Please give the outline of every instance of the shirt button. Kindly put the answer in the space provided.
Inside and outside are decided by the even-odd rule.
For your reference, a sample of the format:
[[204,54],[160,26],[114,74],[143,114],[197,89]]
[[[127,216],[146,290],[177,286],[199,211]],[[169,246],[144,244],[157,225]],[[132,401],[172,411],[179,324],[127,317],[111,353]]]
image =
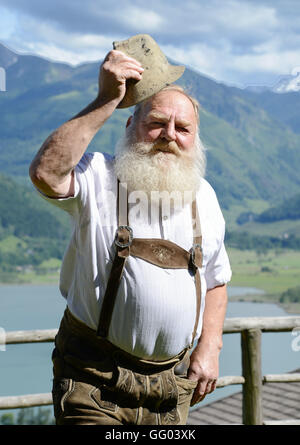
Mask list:
[[166,216],[165,214],[163,217],[163,220],[165,220],[165,222],[168,218],[167,214]]

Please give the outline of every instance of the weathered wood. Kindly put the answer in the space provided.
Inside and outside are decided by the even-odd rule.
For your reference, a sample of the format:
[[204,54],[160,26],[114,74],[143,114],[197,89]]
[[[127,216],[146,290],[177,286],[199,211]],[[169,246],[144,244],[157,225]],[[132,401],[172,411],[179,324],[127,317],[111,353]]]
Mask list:
[[300,328],[300,316],[290,316],[288,317],[253,317],[231,318],[226,318],[224,325],[223,333],[231,333],[240,332],[244,330],[253,329],[259,329],[264,332],[281,332],[290,331],[297,327]]
[[242,363],[243,377],[245,378],[245,382],[243,386],[243,424],[248,425],[262,425],[262,385],[261,362],[261,331],[258,329],[251,329],[242,331],[241,335],[242,357]]
[[300,425],[300,419],[286,419],[284,420],[275,420],[277,421],[271,420],[266,420],[262,423],[265,425]]
[[0,410],[7,409],[12,409],[39,406],[51,405],[53,402],[51,393],[44,393],[40,394],[32,394],[28,395],[16,396],[0,397]]
[[[297,327],[300,328],[300,316],[294,317],[255,317],[233,318],[229,318],[225,320],[223,332],[224,334],[237,333],[247,329],[260,329],[264,332],[279,332],[290,331]],[[43,342],[53,342],[56,334],[57,334],[57,329],[48,329],[44,330],[16,331],[7,331],[1,343],[5,342],[5,344],[32,343]]]
[[263,383],[269,383],[274,382],[278,383],[293,382],[300,382],[300,373],[290,373],[286,374],[270,374],[263,376]]
[[245,381],[244,377],[240,376],[224,376],[218,378],[216,387],[219,388],[231,385],[239,384],[243,384]]
[[57,329],[50,329],[46,330],[39,330],[17,331],[10,331],[6,332],[6,336],[5,340],[6,344],[14,344],[42,342],[53,342],[56,334],[57,334]]

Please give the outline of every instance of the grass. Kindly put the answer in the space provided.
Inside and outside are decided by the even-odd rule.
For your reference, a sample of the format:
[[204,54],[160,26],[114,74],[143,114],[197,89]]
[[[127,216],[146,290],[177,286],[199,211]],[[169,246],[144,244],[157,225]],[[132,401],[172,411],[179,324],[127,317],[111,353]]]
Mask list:
[[[263,254],[252,251],[241,251],[237,249],[228,249],[228,253],[230,260],[233,273],[230,286],[252,287],[262,289],[265,293],[264,295],[246,296],[234,298],[240,300],[280,303],[279,298],[282,292],[286,290],[300,285],[300,251],[288,250],[289,249],[270,250]],[[282,304],[281,306],[287,311],[296,313],[300,312],[300,300],[299,303]]]
[[263,254],[252,251],[241,251],[237,249],[228,249],[228,253],[231,263],[233,273],[231,285],[238,286],[256,287],[261,289],[270,294],[278,295],[289,288],[299,286],[300,282],[300,252],[286,249],[270,250]]
[[47,260],[44,260],[38,267],[39,270],[48,269],[54,270],[55,269],[59,269],[61,266],[61,261],[55,258],[51,258]]
[[24,272],[6,272],[0,271],[0,284],[15,284],[19,285],[24,284],[34,284],[32,285],[38,284],[42,285],[53,284],[58,284],[59,280],[59,273],[45,273],[41,274],[34,271]]
[[245,199],[243,204],[234,204],[230,206],[230,210],[223,209],[223,212],[228,230],[243,230],[246,225],[239,226],[236,222],[237,217],[242,213],[247,211],[259,214],[268,208],[269,204],[265,201],[257,199]]
[[285,234],[294,235],[298,237],[300,236],[300,220],[281,220],[276,222],[268,223],[251,222],[235,227],[235,230],[244,232],[243,231],[258,235],[270,236],[271,233],[275,237],[279,237]]
[[7,253],[16,251],[18,248],[19,247],[26,247],[27,245],[26,243],[19,238],[12,235],[10,235],[0,241],[0,251],[3,253]]

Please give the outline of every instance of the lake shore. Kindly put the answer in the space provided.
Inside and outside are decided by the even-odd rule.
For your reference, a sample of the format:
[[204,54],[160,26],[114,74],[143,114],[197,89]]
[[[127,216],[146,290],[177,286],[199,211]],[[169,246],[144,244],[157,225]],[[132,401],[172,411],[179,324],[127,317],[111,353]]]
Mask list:
[[257,294],[247,293],[243,295],[237,295],[229,296],[229,302],[240,302],[263,303],[267,303],[274,304],[281,308],[288,313],[292,315],[293,314],[297,315],[300,314],[300,303],[280,303],[278,296],[270,295],[264,293]]
[[[262,289],[246,286],[233,285],[229,284],[229,288],[228,297],[230,302],[240,302],[263,303],[267,303],[274,304],[281,308],[290,314],[300,314],[300,303],[281,303],[279,300],[279,295],[268,294]],[[2,282],[0,277],[0,286],[15,285],[24,286],[53,285],[59,287],[59,272],[48,274],[37,274],[32,272],[25,274],[19,274],[16,276],[10,276],[8,280]]]

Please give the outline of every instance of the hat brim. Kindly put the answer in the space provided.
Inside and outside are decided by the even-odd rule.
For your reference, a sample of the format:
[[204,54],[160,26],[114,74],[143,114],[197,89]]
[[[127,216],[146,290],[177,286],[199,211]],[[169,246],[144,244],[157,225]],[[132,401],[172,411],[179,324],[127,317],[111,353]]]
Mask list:
[[134,79],[130,79],[126,81],[126,93],[123,99],[119,104],[117,108],[127,108],[135,105],[149,98],[160,91],[165,87],[173,83],[180,78],[183,74],[185,70],[185,66],[177,66],[169,64],[167,69],[162,72],[160,76],[154,76],[150,69],[145,69],[142,75],[142,79],[139,81],[135,81]]

